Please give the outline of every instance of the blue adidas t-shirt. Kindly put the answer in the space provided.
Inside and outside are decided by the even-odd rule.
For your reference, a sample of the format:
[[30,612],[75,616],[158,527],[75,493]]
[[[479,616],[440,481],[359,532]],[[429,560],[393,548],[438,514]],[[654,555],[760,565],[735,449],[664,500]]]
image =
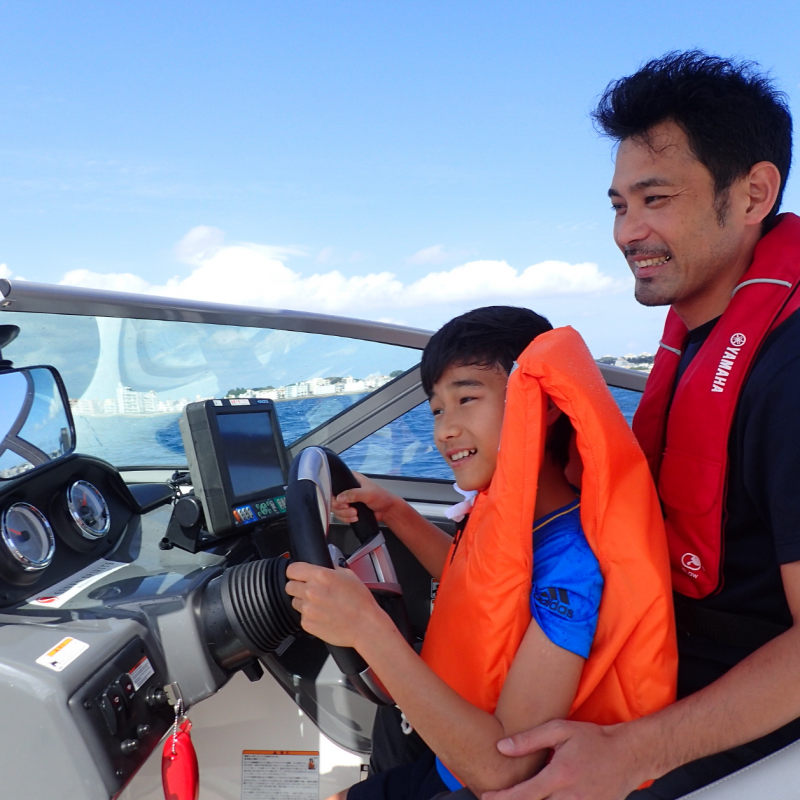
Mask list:
[[586,541],[580,523],[580,502],[577,498],[573,503],[557,510],[535,522],[533,531],[534,569],[531,597],[531,612],[542,630],[553,643],[584,658],[588,658],[596,628],[603,585],[603,580],[597,559]]
[[[584,658],[588,657],[596,629],[603,586],[603,579],[598,562],[587,542],[580,523],[580,499],[534,522],[533,535],[534,571],[530,605],[533,618],[553,643]],[[463,787],[437,756],[436,769],[441,779],[452,792]]]

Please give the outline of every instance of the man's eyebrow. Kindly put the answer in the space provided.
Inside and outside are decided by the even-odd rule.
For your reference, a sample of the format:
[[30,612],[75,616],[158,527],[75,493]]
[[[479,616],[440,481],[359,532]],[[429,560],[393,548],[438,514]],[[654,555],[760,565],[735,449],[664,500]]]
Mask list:
[[[636,182],[629,187],[629,191],[635,192],[654,187],[674,186],[674,183],[668,179],[663,177],[653,176]],[[608,190],[608,197],[622,197],[621,193],[613,187]]]

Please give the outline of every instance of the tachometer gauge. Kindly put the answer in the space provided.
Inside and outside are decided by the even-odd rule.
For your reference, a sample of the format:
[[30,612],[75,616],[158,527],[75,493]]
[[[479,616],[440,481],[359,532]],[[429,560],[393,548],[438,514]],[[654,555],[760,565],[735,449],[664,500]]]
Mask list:
[[67,492],[67,504],[69,512],[81,535],[86,539],[95,540],[104,537],[110,530],[110,513],[108,505],[102,494],[91,484],[83,480],[78,480],[70,486]]
[[37,572],[46,568],[52,561],[55,548],[55,540],[50,524],[44,515],[32,505],[20,502],[12,505],[3,512],[0,530],[5,557],[10,556],[13,563],[27,573]]

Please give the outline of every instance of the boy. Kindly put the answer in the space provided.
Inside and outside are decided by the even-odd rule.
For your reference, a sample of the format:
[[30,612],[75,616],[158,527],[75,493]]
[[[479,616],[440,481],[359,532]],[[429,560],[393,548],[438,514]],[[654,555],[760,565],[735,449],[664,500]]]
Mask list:
[[[597,388],[597,369],[572,329],[553,330],[548,321],[526,309],[490,306],[455,318],[434,335],[422,355],[422,380],[434,416],[434,443],[452,469],[460,489],[477,497],[467,526],[454,541],[396,497],[362,476],[360,489],[341,493],[333,507],[345,522],[354,519],[353,502],[364,502],[393,530],[433,576],[442,579],[421,659],[416,655],[355,576],[347,570],[326,570],[299,563],[289,566],[287,588],[301,614],[304,629],[333,644],[355,647],[374,669],[408,719],[433,752],[414,763],[381,773],[349,789],[349,800],[372,798],[425,800],[440,792],[466,785],[475,793],[515,784],[542,767],[546,752],[514,760],[498,753],[496,741],[539,722],[561,717],[623,720],[670,701],[674,690],[674,653],[666,552],[657,504],[645,462],[605,387]],[[639,599],[631,581],[614,576],[598,654],[589,662],[605,576],[601,565],[627,561],[631,552],[639,554],[630,572],[654,560],[641,587],[644,613],[619,611],[623,594],[628,604]],[[637,476],[635,521],[616,519],[623,498],[613,498],[614,468],[600,467],[609,455],[615,461],[620,447],[625,448],[620,480],[630,506],[630,475]],[[589,493],[589,509],[583,514],[577,492],[565,476],[572,423],[577,423],[577,444]],[[626,650],[646,637],[659,648],[645,657],[656,664],[642,692]],[[594,419],[593,403],[613,419],[611,442]],[[584,515],[589,523],[593,548],[581,528]],[[549,337],[537,356],[537,343],[529,344],[542,335]],[[605,534],[605,519],[611,519],[614,531]],[[508,380],[516,360],[521,368]]]

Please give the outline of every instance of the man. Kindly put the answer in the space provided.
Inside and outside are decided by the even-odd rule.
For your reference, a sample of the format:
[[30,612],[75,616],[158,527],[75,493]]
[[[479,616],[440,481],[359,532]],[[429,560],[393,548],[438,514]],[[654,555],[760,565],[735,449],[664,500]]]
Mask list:
[[[691,52],[671,54],[608,86],[593,116],[600,130],[620,143],[610,195],[615,213],[614,236],[634,275],[636,300],[646,305],[671,305],[664,336],[634,427],[657,480],[668,532],[679,635],[679,699],[672,707],[634,722],[606,727],[557,720],[499,743],[500,751],[511,756],[554,747],[553,760],[534,778],[509,790],[484,794],[484,800],[597,799],[681,796],[800,738],[800,623],[800,569],[800,416],[797,412],[800,376],[800,290],[800,219],[789,214],[776,218],[791,159],[791,119],[783,96],[751,66]],[[633,791],[652,778],[659,778],[648,790]]]

